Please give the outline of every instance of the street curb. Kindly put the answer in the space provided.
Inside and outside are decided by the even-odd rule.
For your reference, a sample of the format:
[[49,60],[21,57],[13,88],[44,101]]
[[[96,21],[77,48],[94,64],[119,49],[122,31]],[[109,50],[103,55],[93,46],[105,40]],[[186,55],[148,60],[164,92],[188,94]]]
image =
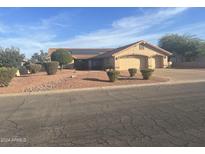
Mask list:
[[70,89],[53,90],[49,91],[33,92],[18,93],[4,94],[0,94],[0,99],[1,97],[16,96],[26,96],[30,95],[31,96],[39,95],[54,94],[60,94],[74,92],[94,91],[97,90],[107,90],[122,89],[129,88],[142,87],[157,86],[162,85],[160,86],[171,85],[175,85],[191,83],[198,83],[205,82],[205,80],[188,80],[186,81],[174,81],[162,82],[152,83],[138,84],[120,85],[109,86],[99,87],[82,88]]

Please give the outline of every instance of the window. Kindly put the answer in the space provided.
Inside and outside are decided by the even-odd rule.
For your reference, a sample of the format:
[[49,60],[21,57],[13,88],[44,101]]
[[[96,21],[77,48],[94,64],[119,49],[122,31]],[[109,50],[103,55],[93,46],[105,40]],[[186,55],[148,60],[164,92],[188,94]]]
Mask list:
[[144,50],[144,47],[141,43],[139,46],[139,50]]

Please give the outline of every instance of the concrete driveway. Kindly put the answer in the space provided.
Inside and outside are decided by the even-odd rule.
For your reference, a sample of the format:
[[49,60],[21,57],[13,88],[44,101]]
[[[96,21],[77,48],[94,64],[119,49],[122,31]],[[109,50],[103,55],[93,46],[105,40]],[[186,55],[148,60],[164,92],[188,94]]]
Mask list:
[[0,97],[0,146],[205,146],[205,100],[204,91],[205,83],[194,83],[190,84],[170,85],[158,85],[146,87],[138,87],[122,89],[101,89],[89,91],[84,91],[53,93],[33,95],[14,96]]
[[156,69],[154,73],[154,75],[161,77],[169,78],[171,82],[178,82],[195,81],[200,81],[204,80],[205,82],[205,69]]

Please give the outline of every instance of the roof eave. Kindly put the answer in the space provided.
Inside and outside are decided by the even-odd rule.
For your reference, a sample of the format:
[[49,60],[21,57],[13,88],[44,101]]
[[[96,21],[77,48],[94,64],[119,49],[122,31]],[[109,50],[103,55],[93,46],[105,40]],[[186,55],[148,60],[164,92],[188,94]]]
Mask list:
[[165,55],[170,56],[174,54],[170,52],[157,46],[156,46],[144,41],[144,43],[149,45],[152,46],[152,47],[157,49],[161,51],[162,51]]

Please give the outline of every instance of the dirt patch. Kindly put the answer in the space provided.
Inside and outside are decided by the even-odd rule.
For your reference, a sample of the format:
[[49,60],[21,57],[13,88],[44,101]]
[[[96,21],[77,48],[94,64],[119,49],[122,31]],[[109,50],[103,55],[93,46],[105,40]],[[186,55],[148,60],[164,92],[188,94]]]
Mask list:
[[121,75],[118,81],[114,82],[115,83],[110,82],[105,72],[103,71],[85,71],[65,70],[61,70],[63,71],[58,71],[56,75],[52,75],[50,76],[43,72],[35,74],[32,74],[28,76],[15,77],[12,81],[8,87],[0,87],[0,94],[12,93],[33,92],[52,90],[63,89],[88,88],[86,87],[99,87],[117,85],[136,84],[151,83],[164,82],[169,80],[165,78],[161,78],[154,76],[149,80],[143,80],[141,75],[137,74],[136,78],[130,78],[128,72],[121,72]]

